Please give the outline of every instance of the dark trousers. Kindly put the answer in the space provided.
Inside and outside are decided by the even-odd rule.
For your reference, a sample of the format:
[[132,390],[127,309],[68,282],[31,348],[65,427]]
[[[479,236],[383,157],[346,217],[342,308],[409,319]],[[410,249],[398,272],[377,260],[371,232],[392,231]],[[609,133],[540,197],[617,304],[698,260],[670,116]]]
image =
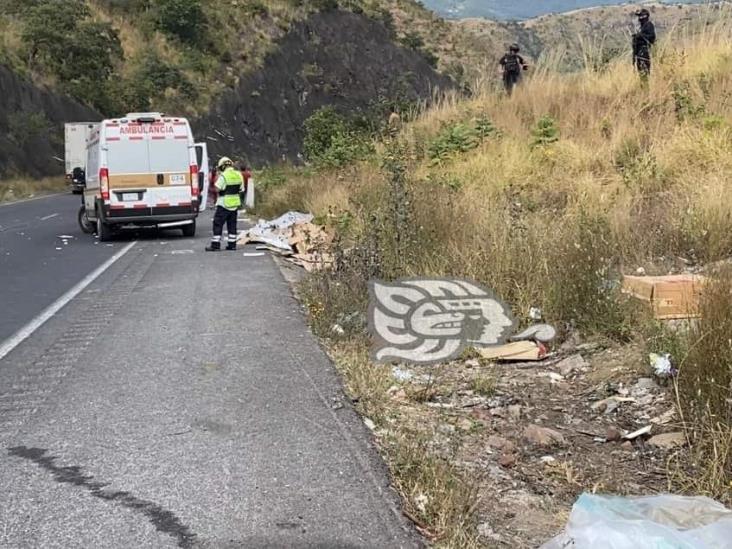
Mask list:
[[646,77],[650,74],[651,70],[651,64],[650,53],[641,53],[634,56],[634,63],[638,72],[643,76]]
[[214,241],[220,241],[224,224],[227,226],[228,238],[228,242],[236,242],[238,234],[237,222],[238,216],[238,210],[229,210],[221,206],[217,206],[215,212],[213,220],[213,229]]
[[503,73],[503,80],[505,89],[509,96],[511,95],[514,89],[521,79],[521,72],[507,72],[509,71]]

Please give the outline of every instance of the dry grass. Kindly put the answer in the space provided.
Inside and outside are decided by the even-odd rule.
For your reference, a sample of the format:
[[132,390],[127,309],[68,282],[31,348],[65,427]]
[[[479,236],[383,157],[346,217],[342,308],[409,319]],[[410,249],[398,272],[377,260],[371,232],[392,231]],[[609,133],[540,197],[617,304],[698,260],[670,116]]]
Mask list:
[[12,179],[4,181],[0,181],[0,203],[5,202],[9,202],[39,195],[57,192],[62,192],[68,190],[68,186],[63,176],[58,176],[39,179]]
[[684,428],[691,446],[691,460],[675,463],[673,478],[682,489],[692,493],[708,495],[728,503],[732,502],[732,338],[732,314],[732,272],[728,267],[713,274],[705,287],[701,305],[702,318],[691,329],[686,342],[688,351],[679,366],[679,373],[675,385],[678,405]]
[[367,347],[362,343],[339,343],[331,347],[331,354],[339,370],[345,379],[351,398],[356,401],[360,413],[374,422],[378,444],[391,470],[394,485],[403,497],[404,512],[416,525],[422,534],[440,547],[460,549],[470,549],[478,546],[475,534],[475,508],[477,504],[475,489],[447,460],[429,455],[429,437],[411,427],[407,421],[403,421],[391,398],[391,392],[394,387],[390,367],[370,364]]
[[[378,144],[376,158],[340,171],[305,174],[290,173],[260,196],[260,208],[271,215],[291,208],[308,209],[338,229],[335,270],[308,278],[303,293],[317,334],[329,339],[331,326],[366,310],[366,280],[407,276],[461,276],[492,286],[524,319],[530,307],[542,307],[547,320],[566,332],[577,331],[627,341],[637,338],[645,321],[617,290],[621,274],[642,266],[664,266],[682,256],[685,263],[705,263],[732,257],[732,197],[726,186],[732,163],[732,31],[720,23],[696,37],[680,35],[658,46],[654,73],[647,88],[623,59],[601,69],[563,76],[548,68],[538,70],[511,99],[486,89],[468,101],[448,96],[405,128],[397,140]],[[336,359],[363,412],[389,433],[381,444],[410,514],[445,546],[470,546],[473,534],[470,492],[450,465],[431,454],[419,433],[401,427],[387,398],[389,371],[373,367],[363,351]],[[720,282],[707,302],[703,326],[679,376],[680,399],[693,451],[675,475],[676,487],[729,500],[729,389],[732,288]],[[499,131],[473,146],[435,162],[430,157],[430,147],[446,128],[458,123],[470,125],[479,118],[489,118]],[[557,124],[559,141],[536,147],[536,122],[547,113]],[[364,341],[364,326],[346,326],[345,341]],[[490,391],[490,380],[477,382],[476,391]],[[444,502],[436,509],[425,508],[425,502]]]

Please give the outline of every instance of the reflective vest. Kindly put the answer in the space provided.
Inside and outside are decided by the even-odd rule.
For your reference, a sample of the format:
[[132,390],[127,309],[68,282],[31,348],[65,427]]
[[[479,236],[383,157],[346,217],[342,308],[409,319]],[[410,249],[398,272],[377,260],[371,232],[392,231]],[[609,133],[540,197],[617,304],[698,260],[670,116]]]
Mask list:
[[219,190],[219,197],[217,201],[217,206],[222,206],[229,210],[237,210],[242,206],[240,194],[243,190],[244,179],[240,172],[232,167],[229,167],[221,174],[217,182],[216,186]]

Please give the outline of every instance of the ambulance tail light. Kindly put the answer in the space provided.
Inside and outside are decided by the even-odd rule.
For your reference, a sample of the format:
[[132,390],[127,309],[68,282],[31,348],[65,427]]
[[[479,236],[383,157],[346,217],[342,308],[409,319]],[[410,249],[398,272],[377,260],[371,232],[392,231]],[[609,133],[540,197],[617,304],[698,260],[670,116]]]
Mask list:
[[107,168],[101,168],[99,171],[99,176],[101,196],[104,201],[108,201],[110,199],[109,186],[109,173]]
[[198,168],[197,164],[190,164],[190,175],[191,193],[192,197],[196,197],[199,195],[198,176]]

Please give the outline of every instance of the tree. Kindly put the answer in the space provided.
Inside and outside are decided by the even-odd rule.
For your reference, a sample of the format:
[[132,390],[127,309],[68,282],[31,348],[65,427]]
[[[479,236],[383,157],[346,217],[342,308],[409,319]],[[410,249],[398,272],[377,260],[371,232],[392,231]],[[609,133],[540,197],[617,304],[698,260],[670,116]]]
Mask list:
[[181,41],[192,44],[196,43],[200,38],[200,34],[199,30],[204,20],[204,15],[200,0],[156,0],[157,18],[157,26],[165,33],[178,37]]
[[107,83],[114,71],[115,63],[124,56],[117,32],[107,23],[88,20],[91,14],[86,3],[81,0],[38,0],[23,16],[22,39],[29,51],[29,67],[39,65],[57,78],[62,89],[83,101],[101,110],[105,110],[110,107]]

